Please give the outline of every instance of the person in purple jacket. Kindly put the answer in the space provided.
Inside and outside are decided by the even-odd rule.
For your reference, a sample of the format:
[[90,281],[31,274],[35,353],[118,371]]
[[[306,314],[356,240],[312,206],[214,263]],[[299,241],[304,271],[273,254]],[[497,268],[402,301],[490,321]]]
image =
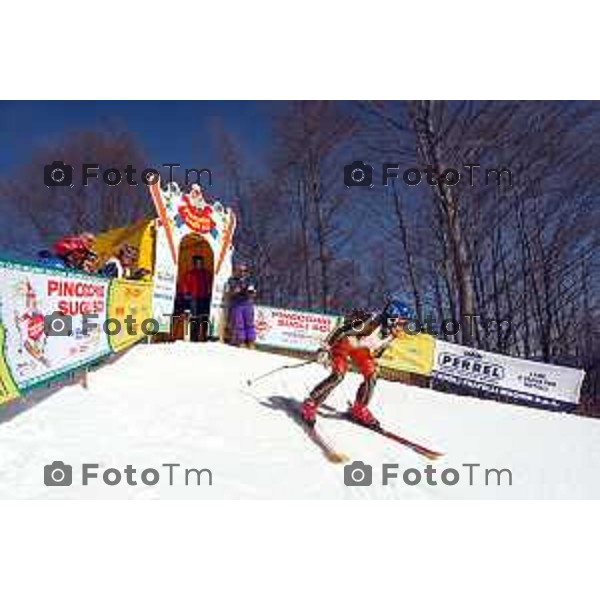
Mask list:
[[249,348],[253,348],[256,340],[256,331],[254,321],[254,303],[256,295],[256,285],[246,264],[240,263],[234,269],[234,274],[229,280],[227,286],[227,293],[229,301],[229,316],[230,338],[231,343],[238,346],[244,345]]

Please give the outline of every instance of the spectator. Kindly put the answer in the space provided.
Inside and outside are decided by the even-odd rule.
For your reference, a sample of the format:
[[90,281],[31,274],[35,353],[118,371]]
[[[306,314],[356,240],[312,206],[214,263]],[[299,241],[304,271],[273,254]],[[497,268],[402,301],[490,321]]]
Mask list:
[[90,250],[85,254],[80,267],[83,271],[87,273],[92,274],[96,272],[96,265],[98,258],[96,252]]
[[233,344],[239,346],[244,345],[249,348],[254,348],[256,337],[256,331],[254,321],[254,303],[256,295],[256,286],[254,281],[251,276],[248,266],[242,263],[235,267],[233,276],[229,280],[227,286],[227,295],[229,302],[229,322],[231,341]]
[[54,246],[54,252],[56,257],[62,262],[64,267],[75,269],[81,269],[89,254],[94,252],[93,248],[95,241],[95,236],[90,233],[82,233],[84,234],[73,236],[68,236],[58,241]]
[[190,270],[183,274],[180,280],[179,293],[180,298],[178,303],[182,311],[190,311],[193,318],[191,322],[190,335],[192,341],[206,341],[208,334],[208,320],[210,312],[210,302],[212,287],[212,279],[211,274],[205,267],[203,257],[198,255],[193,257],[192,262],[193,266]]
[[58,241],[54,246],[54,251],[55,255],[62,258],[67,255],[85,252],[93,250],[93,247],[95,243],[95,236],[90,233],[83,233],[83,234],[65,237]]
[[134,267],[137,261],[138,256],[138,252],[136,248],[129,244],[123,244],[119,249],[116,255],[112,257],[107,261],[99,272],[103,276],[120,279],[125,278],[135,278],[131,276],[138,273],[137,269],[134,273]]

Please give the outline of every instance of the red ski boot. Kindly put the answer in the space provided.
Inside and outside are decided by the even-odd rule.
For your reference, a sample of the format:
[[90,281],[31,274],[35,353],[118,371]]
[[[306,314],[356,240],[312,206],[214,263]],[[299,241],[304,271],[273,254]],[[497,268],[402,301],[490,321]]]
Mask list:
[[373,415],[368,408],[367,405],[356,402],[352,405],[349,414],[350,419],[366,427],[373,429],[380,429],[380,423]]
[[317,412],[319,404],[315,402],[309,398],[304,401],[302,405],[301,412],[301,417],[305,424],[311,427],[315,426]]

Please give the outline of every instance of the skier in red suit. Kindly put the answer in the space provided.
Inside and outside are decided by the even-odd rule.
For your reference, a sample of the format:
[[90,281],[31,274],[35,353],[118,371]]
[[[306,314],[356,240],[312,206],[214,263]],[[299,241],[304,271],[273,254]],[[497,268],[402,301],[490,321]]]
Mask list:
[[373,313],[363,310],[355,310],[345,317],[343,323],[329,335],[317,356],[317,361],[331,368],[331,374],[314,388],[302,406],[302,418],[309,425],[314,425],[319,406],[343,380],[351,362],[363,377],[363,381],[358,389],[355,401],[350,410],[350,418],[368,427],[377,428],[381,425],[368,408],[377,380],[377,360],[395,338],[403,334],[403,327],[408,320],[414,318],[411,309],[399,301],[390,301],[381,313]]

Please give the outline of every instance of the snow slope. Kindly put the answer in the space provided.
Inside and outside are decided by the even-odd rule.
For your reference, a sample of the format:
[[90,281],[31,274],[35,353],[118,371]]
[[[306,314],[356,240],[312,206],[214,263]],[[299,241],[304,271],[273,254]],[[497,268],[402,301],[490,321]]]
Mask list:
[[[433,498],[600,498],[600,421],[444,394],[380,380],[372,408],[385,424],[402,434],[447,454],[434,464],[437,486],[428,485],[424,472],[420,483],[410,487],[402,479],[402,471],[412,468],[423,470],[429,462],[407,449],[347,422],[324,417],[319,420],[322,431],[343,453],[373,466],[372,486],[344,486],[344,466],[328,462],[282,405],[281,398],[301,399],[325,373],[318,365],[288,370],[248,388],[247,379],[294,360],[215,344],[179,344],[138,346],[114,363],[90,374],[88,391],[76,386],[64,388],[29,410],[0,425],[0,498],[153,498],[252,499]],[[129,486],[124,479],[114,487],[93,478],[87,487],[81,484],[81,463],[99,463],[100,478],[104,469],[135,467],[138,486]],[[69,487],[46,487],[43,483],[43,466],[57,459],[73,465],[74,483]],[[353,394],[359,378],[351,374],[328,402],[340,408]],[[212,487],[205,472],[201,485],[184,485],[183,468],[211,469]],[[382,463],[397,463],[399,478],[382,486]],[[139,481],[142,469],[157,468],[161,480],[153,487]],[[512,487],[505,472],[499,487],[493,474],[485,486],[484,469],[511,469]],[[456,468],[461,481],[452,486],[441,483],[441,471]],[[469,471],[462,463],[479,463],[481,468],[474,468],[473,485],[469,485]],[[169,485],[169,470],[163,463],[176,463],[173,485]]]

